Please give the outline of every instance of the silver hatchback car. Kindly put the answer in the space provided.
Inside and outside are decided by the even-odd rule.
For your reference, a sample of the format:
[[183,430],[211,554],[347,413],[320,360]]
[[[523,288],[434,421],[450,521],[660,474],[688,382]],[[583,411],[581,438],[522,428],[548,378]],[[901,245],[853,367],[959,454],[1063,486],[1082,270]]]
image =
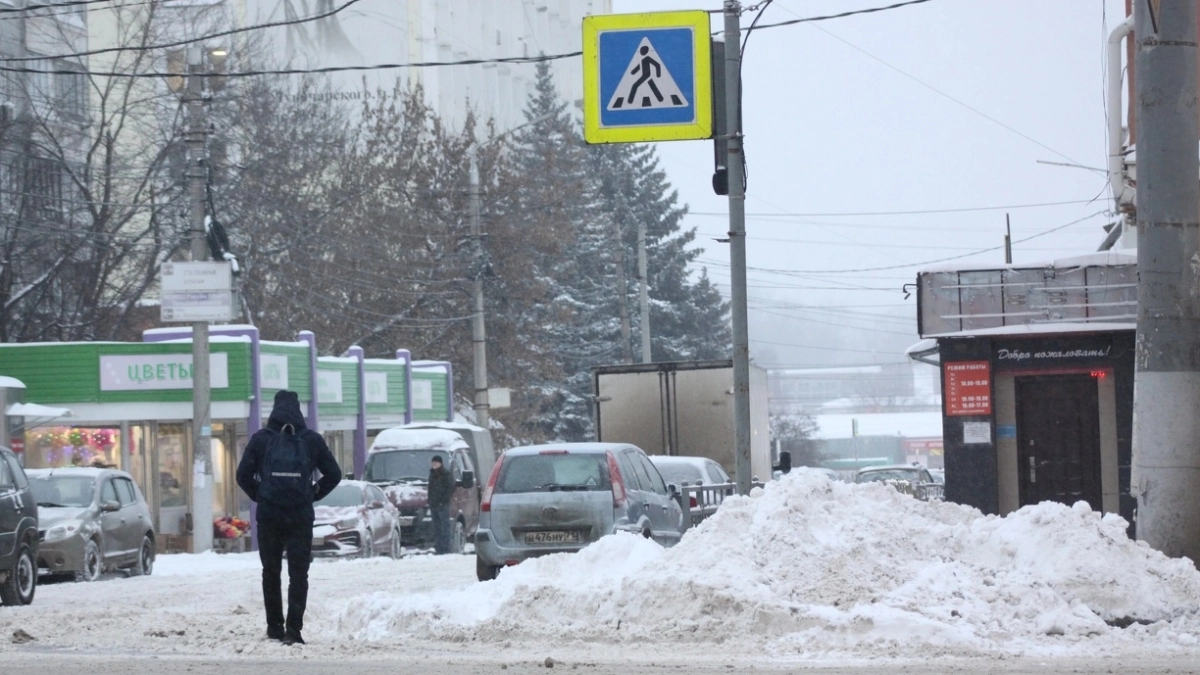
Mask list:
[[106,570],[127,569],[134,575],[151,575],[155,558],[155,534],[150,511],[142,494],[129,474],[118,470],[90,468],[32,469],[26,472],[39,511],[39,531],[38,566],[48,574],[72,576],[79,581],[96,581]]
[[676,490],[670,489],[642,450],[629,444],[564,443],[514,448],[505,452],[495,464],[482,498],[479,528],[476,535],[477,576],[481,581],[493,579],[503,567],[546,554],[576,551],[608,534],[623,531],[639,534],[669,547],[678,542],[685,529]]

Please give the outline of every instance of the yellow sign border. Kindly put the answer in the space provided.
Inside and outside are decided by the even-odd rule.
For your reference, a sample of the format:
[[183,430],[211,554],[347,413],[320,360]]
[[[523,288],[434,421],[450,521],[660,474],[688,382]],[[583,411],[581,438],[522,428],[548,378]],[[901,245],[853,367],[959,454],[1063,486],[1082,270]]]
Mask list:
[[[713,135],[710,19],[708,13],[702,10],[585,16],[583,23],[584,131],[585,142],[593,144],[709,139]],[[696,117],[694,122],[686,123],[609,127],[601,126],[599,38],[601,33],[616,30],[633,30],[646,28],[692,28],[694,35],[694,89],[693,93]]]

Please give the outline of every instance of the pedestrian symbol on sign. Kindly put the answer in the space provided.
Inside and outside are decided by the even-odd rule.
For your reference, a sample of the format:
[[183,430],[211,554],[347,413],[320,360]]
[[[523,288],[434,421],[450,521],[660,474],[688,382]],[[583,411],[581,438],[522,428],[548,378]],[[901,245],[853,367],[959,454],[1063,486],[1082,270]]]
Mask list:
[[686,98],[648,38],[643,37],[612,97],[607,106],[607,110],[612,111],[626,109],[653,109],[689,106]]

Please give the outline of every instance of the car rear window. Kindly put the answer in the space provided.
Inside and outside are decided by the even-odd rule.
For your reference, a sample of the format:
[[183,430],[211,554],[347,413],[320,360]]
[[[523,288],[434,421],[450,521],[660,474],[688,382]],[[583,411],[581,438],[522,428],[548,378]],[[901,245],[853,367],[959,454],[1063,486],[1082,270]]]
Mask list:
[[858,483],[891,481],[917,481],[919,478],[918,472],[911,470],[897,469],[895,470],[882,470],[866,472],[858,475],[857,480]]
[[496,487],[496,493],[513,493],[571,491],[598,491],[611,489],[606,456],[597,454],[557,454],[553,455],[534,455],[510,457],[505,459]]
[[690,464],[679,462],[654,462],[664,480],[669,483],[680,485],[686,482],[690,485],[695,485],[703,482],[703,475],[699,468]]

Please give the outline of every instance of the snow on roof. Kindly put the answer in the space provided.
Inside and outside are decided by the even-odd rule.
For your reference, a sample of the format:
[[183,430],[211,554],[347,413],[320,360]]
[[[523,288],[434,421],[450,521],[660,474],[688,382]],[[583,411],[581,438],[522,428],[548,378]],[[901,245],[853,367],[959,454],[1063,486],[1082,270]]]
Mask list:
[[406,365],[404,359],[395,359],[373,358],[365,358],[363,363],[370,364],[398,367],[403,367]]
[[440,429],[470,431],[484,431],[481,427],[465,422],[450,422],[430,421],[428,422],[415,422],[407,424],[402,428],[413,429]]
[[941,412],[921,412],[860,414],[829,414],[813,416],[819,428],[814,433],[814,438],[821,440],[848,439],[853,437],[853,423],[857,419],[860,437],[873,436],[900,436],[906,438],[941,438],[943,433]]
[[[248,332],[257,331],[257,327],[247,324],[222,324],[218,325],[211,325],[209,329],[211,334],[227,332],[242,331]],[[142,335],[185,334],[191,335],[192,330],[191,326],[179,326],[175,327],[152,328],[144,330]]]
[[374,452],[382,450],[414,450],[419,449],[449,451],[458,448],[470,447],[457,432],[445,429],[412,429],[400,427],[395,427],[381,431],[376,438],[369,451]]
[[[209,343],[248,343],[252,342],[252,337],[244,335],[232,335],[210,334],[209,339]],[[192,337],[188,337],[171,339],[156,341],[149,344],[192,344]]]
[[879,365],[870,365],[866,366],[853,366],[824,368],[784,369],[768,369],[768,374],[776,376],[796,376],[819,375],[858,374],[875,374],[883,372],[883,366]]
[[551,443],[539,445],[516,447],[505,451],[504,455],[530,455],[537,454],[543,451],[568,451],[584,453],[596,453],[625,448],[631,445],[624,443],[600,443],[565,442],[561,443]]
[[918,354],[938,350],[938,345],[935,339],[928,338],[926,339],[922,339],[905,350],[905,355]]
[[930,338],[946,338],[988,336],[1036,336],[1063,333],[1091,333],[1100,332],[1131,331],[1136,330],[1136,323],[1114,322],[1054,322],[1050,323],[1034,323],[968,330],[950,333],[930,335]]
[[34,403],[15,403],[10,406],[5,413],[9,416],[43,418],[48,418],[52,419],[62,417],[67,417],[71,415],[71,411],[66,408],[54,407],[46,406]]
[[309,348],[309,343],[304,341],[276,341],[260,340],[261,345],[292,347]]
[[25,389],[26,385],[21,381],[15,378],[6,376],[0,376],[0,388],[19,389]]
[[96,477],[110,471],[117,471],[114,469],[103,469],[91,467],[64,467],[60,468],[26,469],[26,474],[30,477],[48,476],[52,475],[59,476],[71,476]]
[[982,262],[978,263],[967,263],[953,262],[926,267],[919,270],[917,274],[930,273],[1004,270],[1048,269],[1064,269],[1093,266],[1108,266],[1135,265],[1137,261],[1137,249],[1113,249],[1108,251],[1084,253],[1043,262],[1029,263],[999,264]]

